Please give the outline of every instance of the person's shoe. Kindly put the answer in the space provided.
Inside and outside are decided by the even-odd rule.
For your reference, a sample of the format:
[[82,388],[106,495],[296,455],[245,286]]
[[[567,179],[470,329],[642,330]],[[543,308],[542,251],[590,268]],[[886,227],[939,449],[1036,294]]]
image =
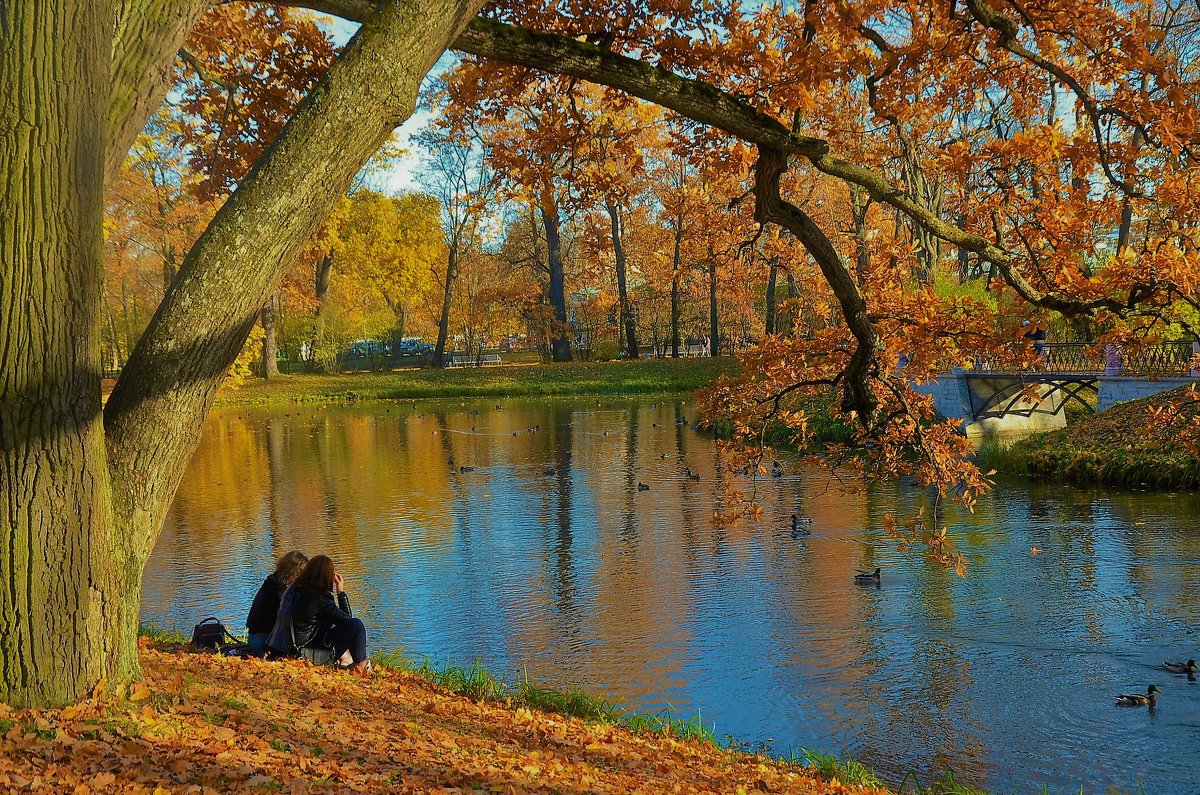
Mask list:
[[351,674],[359,676],[368,676],[371,671],[371,665],[370,660],[363,660],[350,666],[347,669]]

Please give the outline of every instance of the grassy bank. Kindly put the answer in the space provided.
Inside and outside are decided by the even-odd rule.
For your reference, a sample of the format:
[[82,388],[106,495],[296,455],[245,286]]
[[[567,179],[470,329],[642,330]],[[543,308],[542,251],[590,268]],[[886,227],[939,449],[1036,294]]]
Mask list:
[[1200,487],[1200,460],[1194,440],[1200,440],[1200,403],[1193,402],[1185,387],[1146,398],[1119,404],[1106,411],[1078,421],[1062,430],[1034,436],[1017,443],[1007,450],[983,449],[979,460],[987,466],[1011,473],[1128,488],[1191,489]]
[[719,375],[737,372],[737,360],[723,357],[715,359],[651,360],[632,362],[537,364],[502,365],[497,367],[411,370],[377,373],[360,372],[331,375],[308,374],[284,375],[271,380],[253,379],[235,388],[223,389],[218,398],[218,404],[245,405],[292,403],[339,402],[350,400],[415,399],[447,397],[492,397],[673,393],[689,392],[712,383]]
[[0,788],[61,792],[559,792],[763,792],[860,795],[883,791],[822,780],[811,770],[782,761],[725,748],[663,728],[640,731],[606,722],[552,713],[514,701],[456,695],[418,675],[381,667],[368,679],[314,668],[298,661],[273,662],[191,653],[146,640],[140,652],[145,681],[100,695],[63,710],[11,710],[0,706]]

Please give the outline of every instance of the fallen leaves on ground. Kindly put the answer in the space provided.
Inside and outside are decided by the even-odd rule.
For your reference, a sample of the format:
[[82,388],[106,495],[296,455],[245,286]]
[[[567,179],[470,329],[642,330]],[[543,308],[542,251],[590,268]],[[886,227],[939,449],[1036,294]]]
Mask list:
[[814,779],[802,769],[770,759],[661,735],[638,735],[626,729],[454,696],[415,676],[384,670],[364,679],[313,667],[304,662],[268,662],[178,651],[144,642],[141,651],[144,680],[60,710],[12,710],[0,704],[0,790],[89,793],[260,792],[489,792],[804,793],[808,795],[861,795],[878,791]]

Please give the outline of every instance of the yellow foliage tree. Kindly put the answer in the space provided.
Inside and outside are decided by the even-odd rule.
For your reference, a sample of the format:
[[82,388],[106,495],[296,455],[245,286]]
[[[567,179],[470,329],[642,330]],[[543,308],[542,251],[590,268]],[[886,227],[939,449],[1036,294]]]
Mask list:
[[333,243],[334,268],[331,286],[343,311],[362,335],[375,338],[391,337],[394,353],[408,328],[410,312],[427,292],[437,289],[431,274],[446,258],[446,247],[440,223],[440,206],[436,198],[423,194],[409,194],[393,197],[367,190],[358,190],[350,196]]

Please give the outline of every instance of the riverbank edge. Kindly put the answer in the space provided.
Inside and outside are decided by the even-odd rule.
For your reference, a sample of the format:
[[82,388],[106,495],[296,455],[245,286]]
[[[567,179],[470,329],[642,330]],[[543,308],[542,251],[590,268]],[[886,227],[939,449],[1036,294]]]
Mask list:
[[[813,768],[721,745],[686,730],[687,722],[619,724],[543,708],[534,696],[461,694],[435,680],[462,669],[393,667],[397,658],[379,658],[371,675],[365,678],[313,667],[301,661],[268,662],[199,652],[160,636],[139,641],[144,679],[129,686],[106,687],[79,704],[57,710],[13,710],[0,704],[0,787],[47,787],[55,791],[96,792],[270,792],[422,792],[469,789],[540,792],[575,790],[630,792],[775,792],[814,795],[885,795],[887,790],[819,778]],[[485,682],[480,675],[462,682]]]
[[553,397],[588,395],[688,394],[713,383],[723,375],[736,375],[741,365],[732,357],[669,360],[512,364],[482,368],[428,369],[344,373],[334,375],[312,374],[281,375],[270,380],[254,378],[238,386],[221,389],[215,405],[230,406],[338,403],[364,401],[484,398]]
[[[911,772],[892,788],[875,771],[852,758],[795,747],[783,756],[768,744],[753,744],[728,734],[718,739],[716,724],[706,725],[699,710],[693,717],[684,716],[667,706],[654,713],[636,713],[588,692],[578,685],[563,690],[534,682],[524,667],[517,675],[497,677],[477,660],[469,668],[437,662],[426,656],[417,661],[398,651],[378,651],[370,657],[375,671],[419,679],[450,695],[476,703],[485,703],[510,712],[525,710],[618,729],[639,737],[664,739],[670,745],[676,742],[694,743],[738,759],[766,762],[842,788],[802,791],[816,793],[834,792],[844,795],[866,792],[882,795],[993,795],[990,791],[958,783],[952,770],[945,770],[938,779],[923,785]],[[151,648],[179,654],[188,652],[218,659],[229,659],[195,650],[182,632],[150,623],[139,626],[139,637]],[[305,665],[308,671],[329,675],[334,673]],[[1042,786],[1038,795],[1049,795],[1049,790]],[[290,664],[275,662],[267,666]]]
[[[982,468],[1042,480],[1126,489],[1189,490],[1200,488],[1200,454],[1185,442],[1179,430],[1191,422],[1200,425],[1200,404],[1191,403],[1185,387],[1118,404],[1105,411],[1083,418],[1064,429],[1032,435],[1007,447],[988,441],[978,450],[977,461]],[[1154,412],[1166,408],[1158,417]]]

